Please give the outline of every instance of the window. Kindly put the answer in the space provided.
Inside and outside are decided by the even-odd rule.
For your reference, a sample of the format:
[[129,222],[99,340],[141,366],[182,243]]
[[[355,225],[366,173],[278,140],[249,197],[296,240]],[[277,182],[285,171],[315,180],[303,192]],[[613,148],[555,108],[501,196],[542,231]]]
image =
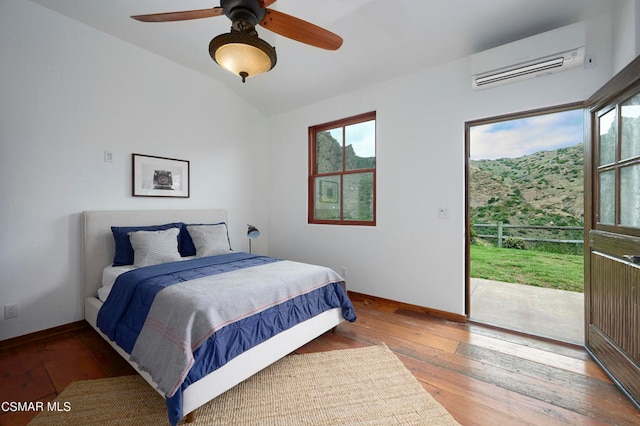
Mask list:
[[376,151],[376,112],[369,113],[315,126],[309,127],[309,162],[308,223],[348,225],[375,225]]
[[640,92],[621,102],[617,105],[612,105],[607,109],[603,109],[596,117],[596,152],[597,196],[598,208],[596,209],[597,229],[612,232],[622,232],[621,227],[626,228],[625,233],[640,236],[640,193],[638,189],[640,185]]

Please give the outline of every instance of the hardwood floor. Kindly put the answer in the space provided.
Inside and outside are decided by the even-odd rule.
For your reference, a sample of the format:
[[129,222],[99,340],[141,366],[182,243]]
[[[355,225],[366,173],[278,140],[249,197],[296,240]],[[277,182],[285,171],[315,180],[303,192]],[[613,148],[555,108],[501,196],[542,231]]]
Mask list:
[[[393,350],[424,387],[463,425],[640,425],[640,412],[614,385],[582,348],[537,339],[469,323],[465,324],[434,318],[400,304],[356,294],[351,294],[359,319],[354,323],[344,323],[333,333],[326,333],[298,350],[297,353],[304,353],[366,346],[383,342]],[[88,326],[82,329],[4,349],[0,354],[0,401],[50,401],[72,381],[136,373]],[[0,411],[0,425],[25,425],[36,413],[13,413]]]

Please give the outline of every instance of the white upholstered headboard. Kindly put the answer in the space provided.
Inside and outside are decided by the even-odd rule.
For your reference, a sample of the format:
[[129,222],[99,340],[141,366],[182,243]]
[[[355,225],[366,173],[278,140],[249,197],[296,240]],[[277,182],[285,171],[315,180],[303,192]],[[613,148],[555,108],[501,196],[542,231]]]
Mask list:
[[222,209],[205,209],[201,210],[173,210],[87,211],[83,212],[84,238],[83,254],[84,298],[97,295],[97,290],[101,287],[102,273],[105,266],[112,264],[115,252],[115,245],[113,235],[111,231],[111,226],[135,226],[158,225],[174,222],[195,223],[210,223],[227,222],[227,211]]

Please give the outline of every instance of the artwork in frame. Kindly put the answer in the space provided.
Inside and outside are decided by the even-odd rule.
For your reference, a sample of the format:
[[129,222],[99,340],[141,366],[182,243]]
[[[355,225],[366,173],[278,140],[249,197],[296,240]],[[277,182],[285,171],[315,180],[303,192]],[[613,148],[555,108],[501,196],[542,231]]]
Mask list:
[[322,203],[338,203],[338,182],[333,181],[329,180],[319,180],[320,191],[320,195],[318,201]]
[[132,196],[159,197],[179,197],[188,198],[190,195],[189,161],[169,158],[137,154],[132,154]]

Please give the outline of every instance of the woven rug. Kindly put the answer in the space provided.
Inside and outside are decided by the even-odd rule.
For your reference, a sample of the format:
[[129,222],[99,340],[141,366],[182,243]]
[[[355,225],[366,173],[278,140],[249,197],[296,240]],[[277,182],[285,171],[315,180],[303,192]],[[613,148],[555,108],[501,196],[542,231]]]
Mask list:
[[[297,355],[289,355],[198,409],[194,425],[452,425],[458,425],[451,415],[427,392],[385,344],[370,347]],[[61,407],[68,403],[69,412],[42,412],[32,421],[31,425],[168,425],[164,401],[139,375],[81,381],[70,384],[56,399]]]

